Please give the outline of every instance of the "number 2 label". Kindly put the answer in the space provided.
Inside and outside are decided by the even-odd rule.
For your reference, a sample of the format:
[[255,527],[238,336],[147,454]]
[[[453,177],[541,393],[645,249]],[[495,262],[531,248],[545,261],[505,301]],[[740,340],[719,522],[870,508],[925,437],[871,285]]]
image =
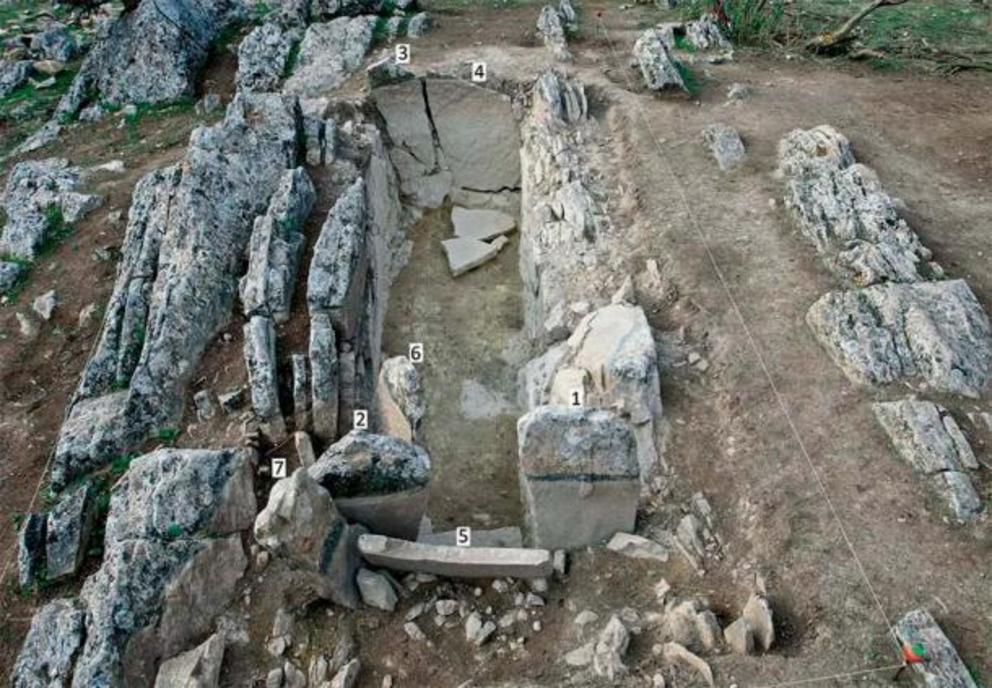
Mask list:
[[353,413],[353,425],[354,429],[367,430],[369,426],[369,415],[367,410],[363,409],[356,409]]

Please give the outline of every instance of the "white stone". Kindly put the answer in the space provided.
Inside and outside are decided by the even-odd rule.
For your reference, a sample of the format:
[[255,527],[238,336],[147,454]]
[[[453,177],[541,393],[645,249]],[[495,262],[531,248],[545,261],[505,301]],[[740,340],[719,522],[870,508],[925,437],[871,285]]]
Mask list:
[[512,216],[495,210],[479,209],[470,209],[459,207],[454,207],[452,213],[452,221],[456,237],[484,241],[489,241],[503,235],[511,233],[516,228],[516,221]]
[[457,277],[493,259],[500,251],[507,240],[503,237],[499,237],[491,243],[467,238],[458,238],[441,241],[445,251],[453,278]]

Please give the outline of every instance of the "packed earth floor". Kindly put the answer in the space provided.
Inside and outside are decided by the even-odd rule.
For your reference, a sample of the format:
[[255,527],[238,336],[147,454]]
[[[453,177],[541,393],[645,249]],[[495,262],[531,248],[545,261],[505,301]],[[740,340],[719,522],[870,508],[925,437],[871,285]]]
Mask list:
[[[992,77],[976,70],[947,76],[875,69],[863,63],[735,47],[731,59],[708,60],[694,50],[679,53],[693,75],[690,88],[653,91],[632,63],[632,49],[645,30],[681,15],[649,5],[578,1],[577,29],[567,31],[568,60],[534,31],[543,2],[421,3],[431,25],[420,37],[376,35],[368,52],[306,62],[273,90],[326,102],[316,150],[309,133],[263,150],[246,179],[279,195],[287,177],[263,178],[268,158],[297,160],[314,187],[297,218],[302,246],[284,314],[252,312],[236,281],[249,268],[248,250],[208,286],[220,285],[223,309],[193,360],[175,363],[178,407],[118,457],[84,475],[100,486],[95,531],[73,576],[21,587],[18,562],[25,520],[58,504],[56,448],[112,304],[136,187],[149,173],[174,165],[185,174],[210,156],[188,156],[197,126],[226,126],[244,71],[237,50],[253,23],[206,58],[189,105],[66,125],[55,143],[5,158],[4,178],[21,162],[59,157],[82,169],[122,161],[83,176],[77,191],[104,199],[40,252],[0,305],[0,682],[17,686],[190,685],[159,670],[169,659],[195,648],[209,666],[208,638],[222,638],[217,686],[410,687],[924,685],[915,667],[893,677],[906,658],[896,625],[914,609],[935,619],[967,669],[952,686],[986,686],[992,682],[992,405],[985,377],[976,393],[855,381],[808,324],[807,312],[825,294],[851,287],[800,228],[781,171],[780,144],[791,132],[828,125],[847,138],[856,161],[870,168],[946,280],[964,280],[985,313],[992,305]],[[430,482],[420,537],[435,544],[462,525],[479,534],[523,528],[524,545],[535,545],[521,466],[528,365],[602,309],[636,307],[645,314],[660,387],[648,421],[658,461],[646,475],[641,464],[633,544],[607,548],[606,541],[570,548],[567,567],[545,577],[449,578],[380,569],[350,607],[338,581],[311,594],[274,513],[326,495],[313,474],[293,431],[310,429],[316,458],[326,455],[364,409],[383,436],[398,430],[429,455]],[[188,534],[171,521],[160,538],[168,550],[217,547],[214,559],[235,558],[239,575],[175,574],[139,621],[121,622],[128,609],[103,609],[120,640],[110,659],[80,648],[74,667],[31,682],[21,667],[33,616],[54,600],[86,598],[87,576],[119,593],[131,583],[106,572],[121,528],[112,501],[130,499],[127,528],[135,528],[146,497],[149,515],[175,508],[143,493],[138,479],[169,480],[135,457],[159,449],[165,457],[200,449],[252,458],[199,486],[196,498],[228,500],[237,485],[258,506],[249,513],[233,502]],[[573,180],[588,192],[587,224],[609,248],[586,268],[564,248],[558,265],[529,273],[533,257],[528,235],[543,201],[539,78],[550,69],[560,85],[584,86],[584,114],[549,127],[580,159]],[[872,404],[910,399],[931,402],[955,420],[978,465],[969,475],[984,510],[965,523],[905,456]],[[398,204],[364,209],[372,234],[365,283],[343,285],[362,305],[356,323],[314,296],[324,269],[314,257],[325,249],[332,217],[351,218],[344,200],[358,177],[399,185]],[[454,237],[453,209],[463,206],[496,208],[515,225],[491,259],[455,277],[442,242]],[[292,354],[315,361],[315,324],[330,317],[340,386],[333,431],[321,434],[317,390],[298,416]],[[245,352],[260,317],[273,329],[276,418],[262,414]],[[766,600],[774,618],[774,643],[740,652],[722,630],[747,617],[751,599]],[[436,204],[411,194],[411,170],[431,168],[421,145],[446,154],[455,176]],[[244,247],[256,216],[291,225],[295,186],[284,209],[231,191]],[[423,413],[378,371],[423,344],[415,364]],[[738,131],[746,154],[722,170],[702,133],[716,123]],[[389,116],[383,93],[400,92],[411,77],[426,94],[408,116]],[[494,170],[486,136],[472,132],[513,128],[506,170]],[[166,634],[168,599],[190,603],[191,634]],[[396,42],[410,45],[409,75],[390,72]],[[481,189],[466,180],[478,168],[512,177]],[[692,514],[701,548],[687,552],[682,525]],[[217,398],[241,388],[248,398],[230,413]],[[139,340],[172,345],[151,320]],[[246,115],[244,145],[255,145],[256,111]],[[37,299],[55,290],[50,319],[39,314]],[[272,460],[283,457],[293,478],[275,479]],[[484,62],[488,81],[472,84],[468,68]],[[563,296],[565,316],[541,300],[550,292]],[[208,326],[180,319],[186,341]],[[214,401],[208,416],[194,398],[205,389]],[[328,151],[333,120],[339,145],[333,164]],[[293,482],[299,493],[278,503],[279,490]],[[469,95],[442,98],[452,81]],[[214,586],[229,596],[221,605],[209,601]],[[203,107],[206,94],[216,94],[222,105]],[[181,263],[162,260],[160,278]],[[395,414],[378,405],[391,392]],[[122,392],[116,381],[97,399]],[[412,131],[423,118],[427,139]]]

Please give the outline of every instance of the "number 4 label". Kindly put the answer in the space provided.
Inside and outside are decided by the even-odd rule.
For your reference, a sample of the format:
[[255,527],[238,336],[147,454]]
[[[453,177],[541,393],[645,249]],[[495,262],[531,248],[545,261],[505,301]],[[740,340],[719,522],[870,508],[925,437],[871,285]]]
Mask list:
[[466,526],[456,527],[456,545],[460,547],[471,547],[471,528]]
[[271,463],[271,476],[275,479],[281,479],[287,476],[287,458],[272,458]]
[[396,64],[409,64],[411,60],[411,50],[409,44],[397,44],[395,47],[395,60]]
[[487,66],[485,62],[472,62],[471,73],[473,82],[487,82]]
[[369,426],[369,415],[367,410],[363,409],[356,409],[353,413],[353,425],[354,429],[367,430]]

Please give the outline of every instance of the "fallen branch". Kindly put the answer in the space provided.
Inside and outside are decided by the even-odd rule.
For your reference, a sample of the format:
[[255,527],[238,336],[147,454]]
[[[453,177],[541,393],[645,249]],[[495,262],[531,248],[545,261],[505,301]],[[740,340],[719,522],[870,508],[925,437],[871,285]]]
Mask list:
[[851,39],[854,29],[870,14],[881,7],[896,6],[908,2],[908,0],[872,0],[858,12],[850,18],[836,31],[819,34],[808,41],[805,47],[810,50],[819,52],[837,49]]

